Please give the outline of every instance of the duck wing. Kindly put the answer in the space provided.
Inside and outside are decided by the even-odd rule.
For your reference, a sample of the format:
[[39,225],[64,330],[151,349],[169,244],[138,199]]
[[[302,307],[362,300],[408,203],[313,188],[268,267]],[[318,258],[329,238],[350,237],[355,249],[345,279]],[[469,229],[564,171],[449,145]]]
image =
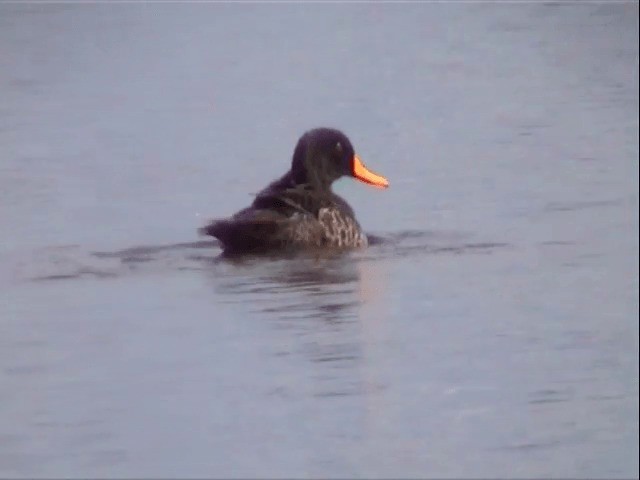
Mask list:
[[328,212],[342,211],[349,218],[353,218],[353,212],[348,204],[335,194],[320,193],[303,184],[288,188],[268,188],[259,193],[250,207],[243,209],[229,218],[215,220],[198,231],[202,234],[213,236],[219,240],[226,251],[248,252],[300,246],[305,247],[315,246],[319,247],[327,244],[327,222],[325,218]]
[[[215,220],[200,230],[201,234],[213,236],[220,241],[225,251],[230,252],[244,252],[261,251],[306,245],[321,245],[324,233],[322,226],[318,220],[310,214],[301,211],[292,214],[284,213],[280,210],[259,208],[253,206],[240,211],[230,218]],[[291,209],[296,208],[290,204]]]
[[270,210],[258,209],[249,207],[226,219],[216,219],[200,230],[201,234],[209,235],[218,239],[225,249],[245,251],[257,250],[262,247],[268,248],[278,246],[283,229],[287,222],[286,218],[277,212]]

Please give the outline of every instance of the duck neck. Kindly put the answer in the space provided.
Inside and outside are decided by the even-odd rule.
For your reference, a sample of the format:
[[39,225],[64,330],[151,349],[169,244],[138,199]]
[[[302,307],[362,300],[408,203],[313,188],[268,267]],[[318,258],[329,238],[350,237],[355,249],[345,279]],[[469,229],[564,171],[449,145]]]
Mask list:
[[283,179],[288,176],[293,185],[309,185],[313,190],[322,191],[331,191],[331,187],[332,181],[325,175],[319,174],[321,172],[304,170],[295,172],[288,172]]

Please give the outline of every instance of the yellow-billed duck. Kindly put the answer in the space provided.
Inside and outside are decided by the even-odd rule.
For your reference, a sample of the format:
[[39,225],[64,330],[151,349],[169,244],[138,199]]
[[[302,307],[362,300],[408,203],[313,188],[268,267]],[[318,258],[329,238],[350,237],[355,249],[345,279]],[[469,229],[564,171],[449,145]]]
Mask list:
[[271,183],[257,195],[250,207],[241,210],[229,218],[216,220],[200,229],[200,233],[212,236],[219,240],[224,251],[237,253],[281,250],[291,248],[355,248],[368,246],[367,237],[356,220],[354,212],[347,202],[332,191],[332,183],[343,175],[351,176],[363,182],[377,187],[386,188],[389,184],[387,179],[368,170],[356,154],[349,139],[340,131],[327,128],[318,128],[306,132],[299,140],[294,150],[291,169],[279,179]]

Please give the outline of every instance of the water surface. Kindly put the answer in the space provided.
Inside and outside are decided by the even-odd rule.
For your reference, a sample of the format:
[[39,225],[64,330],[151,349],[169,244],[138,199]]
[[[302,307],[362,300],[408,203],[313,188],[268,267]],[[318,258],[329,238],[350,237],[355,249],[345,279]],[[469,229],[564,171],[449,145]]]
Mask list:
[[[522,4],[460,3],[390,4],[1,4],[0,18],[0,477],[341,477],[638,477],[638,3],[549,2]],[[197,237],[196,230],[210,217],[227,215],[251,202],[251,195],[284,172],[299,134],[320,124],[344,129],[367,165],[389,177],[392,187],[383,193],[347,179],[335,185],[376,240],[369,249],[345,254],[223,260],[215,243]]]

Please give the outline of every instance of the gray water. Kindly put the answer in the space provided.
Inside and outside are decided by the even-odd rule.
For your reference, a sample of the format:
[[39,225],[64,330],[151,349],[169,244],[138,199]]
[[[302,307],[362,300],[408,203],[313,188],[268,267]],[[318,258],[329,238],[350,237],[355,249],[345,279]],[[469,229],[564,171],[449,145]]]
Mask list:
[[[3,3],[0,9],[0,477],[638,477],[638,3],[511,3],[250,4],[206,3],[71,4]],[[316,125],[342,128],[368,166],[390,178],[391,188],[382,192],[345,178],[336,185],[376,241],[368,250],[336,256],[220,259],[218,247],[195,233],[209,218],[228,215],[251,202],[251,195],[286,170],[297,136]]]

